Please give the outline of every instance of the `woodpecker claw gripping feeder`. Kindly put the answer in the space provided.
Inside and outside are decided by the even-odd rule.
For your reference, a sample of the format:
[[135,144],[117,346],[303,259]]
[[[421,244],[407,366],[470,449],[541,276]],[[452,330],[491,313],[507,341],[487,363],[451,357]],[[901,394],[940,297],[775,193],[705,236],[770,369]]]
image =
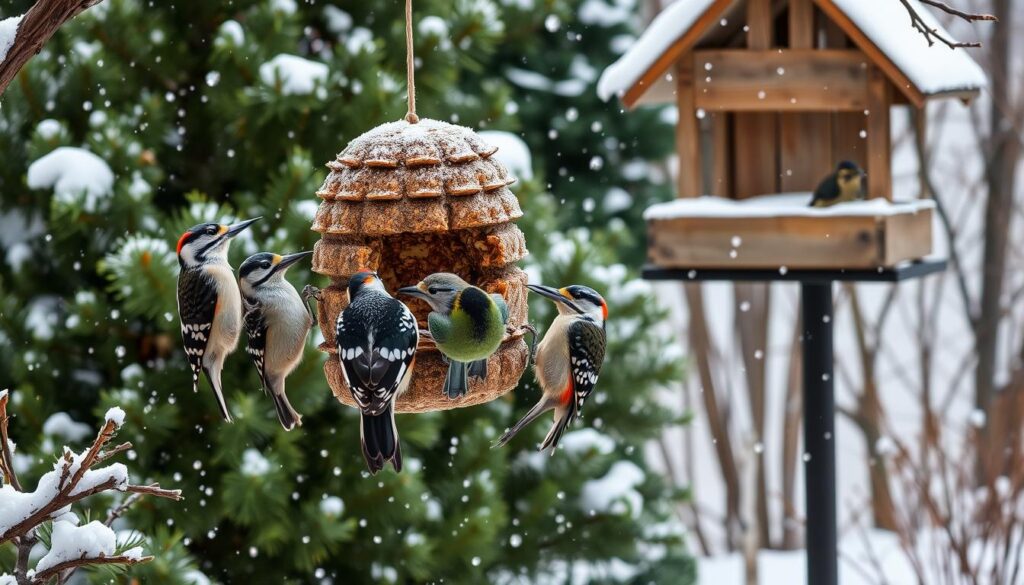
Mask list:
[[[376,270],[390,292],[416,283],[433,272],[452,272],[491,293],[502,294],[510,310],[507,332],[499,350],[489,358],[487,380],[471,379],[469,394],[453,401],[442,393],[447,365],[427,335],[421,337],[410,387],[396,402],[396,413],[444,410],[489,402],[513,389],[528,365],[528,350],[523,335],[527,321],[527,275],[514,264],[527,255],[524,235],[513,222],[524,215],[514,194],[508,188],[515,180],[493,155],[498,149],[487,144],[471,129],[415,116],[410,9],[407,1],[409,112],[404,120],[383,124],[352,140],[328,167],[331,171],[317,194],[322,200],[311,229],[323,235],[314,248],[313,271],[331,278],[331,285],[323,291],[317,317],[325,340],[319,349],[336,356],[334,333],[336,319],[347,304],[346,286],[351,275],[364,269]],[[328,359],[324,370],[334,395],[344,404],[355,406],[337,359]],[[404,298],[424,331],[429,307],[422,301]]]

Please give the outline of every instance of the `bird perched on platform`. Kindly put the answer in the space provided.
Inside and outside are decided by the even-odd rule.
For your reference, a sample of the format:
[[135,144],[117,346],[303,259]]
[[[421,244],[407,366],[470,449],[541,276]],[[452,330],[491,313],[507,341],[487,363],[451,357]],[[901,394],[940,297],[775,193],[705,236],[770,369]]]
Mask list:
[[221,373],[225,359],[237,347],[242,320],[240,291],[232,269],[227,260],[227,254],[231,240],[260,218],[259,217],[231,225],[212,223],[198,224],[187,231],[178,239],[177,252],[180,268],[177,285],[177,299],[185,352],[193,373],[193,389],[197,392],[200,372],[204,372],[213,390],[223,418],[228,422],[232,420],[223,395]]
[[399,289],[398,293],[424,299],[432,309],[428,316],[428,330],[436,345],[449,362],[444,391],[451,400],[465,395],[469,390],[468,376],[487,379],[487,360],[499,347],[503,339],[509,312],[504,298],[498,294],[489,294],[477,287],[470,285],[457,275],[449,273],[436,273],[429,276],[415,286]]
[[555,302],[559,312],[538,346],[534,369],[543,393],[542,397],[527,414],[500,437],[495,446],[502,446],[530,423],[547,411],[554,410],[554,423],[538,450],[551,448],[553,452],[565,430],[581,412],[584,403],[595,387],[604,358],[606,346],[605,322],[608,314],[606,301],[597,292],[587,286],[573,285],[558,289],[537,285],[528,285],[529,289]]
[[378,275],[368,270],[351,276],[348,286],[349,305],[339,315],[336,325],[336,341],[343,377],[361,413],[360,433],[362,449],[369,471],[375,475],[389,460],[397,473],[402,470],[402,460],[399,437],[394,418],[395,399],[407,389],[413,372],[419,335],[415,317],[403,303],[389,295]]
[[301,360],[307,336],[313,324],[313,315],[296,290],[284,277],[288,268],[313,252],[300,252],[283,256],[265,252],[251,255],[239,268],[239,280],[242,298],[244,326],[248,335],[247,352],[257,369],[264,392],[272,397],[281,426],[286,430],[291,430],[297,425],[301,425],[301,417],[290,404],[285,392],[285,380]]
[[828,207],[840,203],[865,199],[863,183],[864,172],[859,168],[857,164],[850,161],[841,161],[831,174],[821,181],[815,191],[810,204],[811,207]]

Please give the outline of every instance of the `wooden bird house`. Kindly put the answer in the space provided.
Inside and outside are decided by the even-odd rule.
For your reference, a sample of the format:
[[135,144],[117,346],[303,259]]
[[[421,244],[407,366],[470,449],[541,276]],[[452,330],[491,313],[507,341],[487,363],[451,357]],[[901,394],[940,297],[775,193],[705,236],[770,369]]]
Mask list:
[[[381,125],[356,138],[327,166],[331,171],[317,194],[322,200],[312,227],[323,236],[314,248],[313,271],[331,278],[332,285],[322,291],[318,320],[325,340],[320,349],[332,354],[325,366],[326,377],[336,397],[344,404],[355,405],[336,358],[335,321],[348,302],[347,287],[349,276],[364,269],[376,270],[390,292],[416,283],[433,272],[453,272],[488,292],[502,294],[510,308],[508,331],[501,346],[489,360],[487,380],[471,380],[469,394],[452,401],[442,391],[447,365],[431,342],[422,337],[409,390],[397,399],[396,412],[421,412],[467,406],[490,401],[514,388],[527,366],[528,352],[520,327],[527,321],[526,274],[514,264],[527,255],[524,235],[513,222],[523,215],[517,200],[508,187],[515,180],[493,155],[497,150],[467,128],[423,118],[415,123],[400,121]],[[403,297],[424,330],[429,307],[424,302]]]
[[[986,84],[984,73],[964,49],[953,50],[940,43],[932,45],[912,26],[906,8],[896,0],[679,0],[667,7],[624,55],[603,73],[598,90],[606,99],[616,94],[629,109],[642,104],[675,103],[677,107],[678,193],[680,198],[715,196],[737,203],[717,216],[707,205],[684,203],[673,208],[649,209],[650,261],[666,267],[769,267],[844,268],[884,266],[930,254],[932,202],[893,205],[891,114],[892,107],[912,107],[922,118],[927,101],[946,96],[969,100]],[[800,198],[776,199],[759,199],[762,195],[808,193],[842,160],[855,161],[866,173],[866,196],[886,201],[840,205],[821,211],[794,204]],[[929,26],[949,35],[918,0],[908,0]],[[743,241],[741,249],[728,244]]]

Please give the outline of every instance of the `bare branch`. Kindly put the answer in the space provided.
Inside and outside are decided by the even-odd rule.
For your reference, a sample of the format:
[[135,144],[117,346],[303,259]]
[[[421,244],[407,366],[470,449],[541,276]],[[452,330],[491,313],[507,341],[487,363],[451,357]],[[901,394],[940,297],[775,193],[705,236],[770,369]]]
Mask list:
[[64,23],[103,0],[38,0],[22,17],[16,33],[14,41],[7,53],[6,58],[0,61],[0,95],[4,92],[13,79],[29,60],[41,51],[43,46]]
[[8,438],[8,425],[9,419],[7,415],[7,406],[9,398],[9,391],[5,391],[0,398],[0,473],[3,473],[4,481],[8,482],[17,491],[23,491],[14,468],[13,459]]
[[58,575],[63,571],[84,566],[107,565],[115,564],[128,566],[148,562],[153,560],[154,556],[148,556],[130,557],[122,555],[105,557],[85,557],[60,563],[44,571],[37,573],[33,578],[32,583],[41,585],[51,578]]
[[[976,48],[981,46],[981,42],[958,42],[948,38],[927,24],[909,0],[899,0],[910,16],[912,27],[923,35],[930,46],[939,41],[952,49],[961,48]],[[953,15],[968,21],[997,21],[994,16],[986,14],[970,14],[959,11],[950,7],[943,2],[936,0],[922,0],[923,3],[933,6]]]
[[982,13],[969,13],[958,10],[938,0],[919,0],[924,4],[937,8],[949,14],[970,22],[977,21],[989,21],[998,22],[998,19],[994,15]]

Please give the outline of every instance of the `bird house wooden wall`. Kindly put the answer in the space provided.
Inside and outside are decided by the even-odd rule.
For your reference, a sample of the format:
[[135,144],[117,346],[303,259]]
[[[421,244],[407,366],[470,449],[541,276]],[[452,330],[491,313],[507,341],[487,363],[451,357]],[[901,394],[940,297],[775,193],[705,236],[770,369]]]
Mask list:
[[675,63],[676,100],[680,114],[677,135],[680,197],[711,194],[739,199],[767,193],[811,191],[839,160],[855,160],[867,173],[868,196],[892,198],[890,123],[890,107],[898,97],[891,82],[873,59],[855,46],[848,34],[834,19],[842,14],[828,14],[811,0],[749,0],[735,4],[738,18],[730,26],[724,18],[713,39],[705,38],[683,53]]

